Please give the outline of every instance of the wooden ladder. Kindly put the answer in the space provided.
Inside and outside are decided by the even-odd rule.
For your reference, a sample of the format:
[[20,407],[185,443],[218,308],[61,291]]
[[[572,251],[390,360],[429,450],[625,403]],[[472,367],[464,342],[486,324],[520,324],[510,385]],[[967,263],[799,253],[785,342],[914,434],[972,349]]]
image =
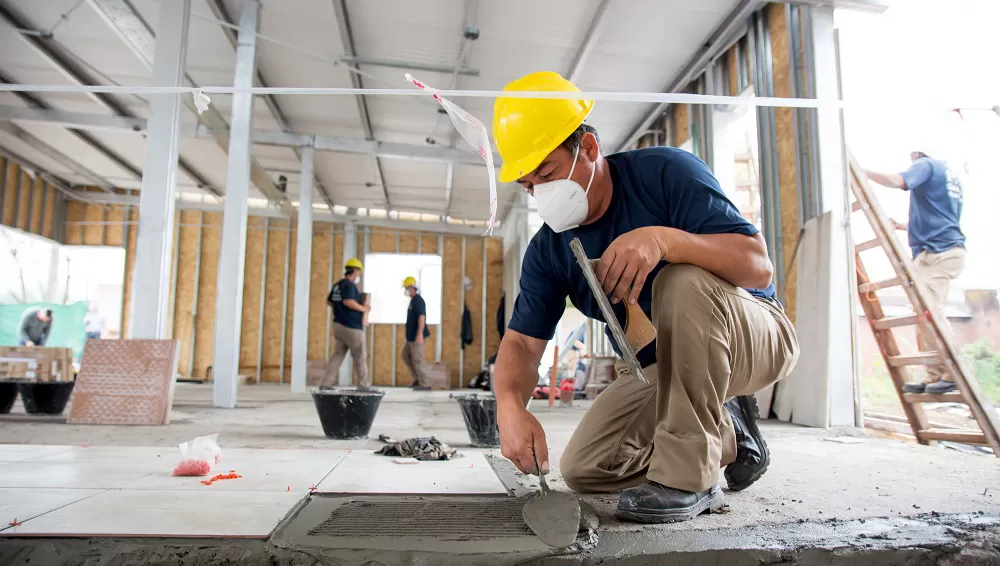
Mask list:
[[[869,184],[867,176],[850,154],[850,186],[855,199],[851,211],[862,210],[876,237],[855,246],[859,299],[914,435],[922,445],[933,441],[947,441],[988,446],[1000,458],[1000,428],[995,410],[984,394],[968,361],[957,346],[949,324],[940,309],[932,302],[930,293],[918,275],[908,247],[903,245],[895,235],[895,227],[878,203]],[[930,428],[921,403],[964,403],[969,407],[981,430]],[[908,368],[914,366],[941,366],[957,387],[957,391],[941,394],[905,393],[902,386],[908,381]],[[938,346],[935,351],[904,354],[900,351],[892,329],[920,324]],[[891,287],[902,287],[916,314],[894,317],[885,317],[877,291]],[[870,281],[860,253],[880,247],[888,257],[896,276],[885,281]]]

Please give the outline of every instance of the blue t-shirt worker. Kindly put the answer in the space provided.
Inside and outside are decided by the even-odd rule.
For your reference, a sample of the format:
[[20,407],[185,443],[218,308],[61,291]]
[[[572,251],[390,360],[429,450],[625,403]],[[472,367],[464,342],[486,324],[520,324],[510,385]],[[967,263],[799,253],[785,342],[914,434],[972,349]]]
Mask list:
[[[963,272],[965,264],[965,237],[960,226],[963,198],[963,187],[960,179],[945,161],[931,156],[938,152],[925,145],[910,153],[911,167],[899,174],[867,171],[869,178],[880,185],[909,191],[909,222],[905,224],[893,221],[897,229],[906,230],[917,273],[930,292],[932,301],[940,308],[946,304],[950,283]],[[905,384],[904,391],[914,393],[944,393],[956,390],[955,384],[942,366],[928,366],[924,380]],[[919,351],[935,351],[936,344],[920,325],[917,336]]]
[[362,302],[362,296],[357,286],[364,265],[356,258],[351,258],[346,262],[344,278],[334,284],[327,298],[327,304],[332,308],[333,322],[334,348],[319,389],[333,389],[337,382],[341,366],[348,352],[352,355],[353,369],[359,388],[367,389],[371,387],[371,381],[367,371],[365,347],[366,343],[363,320],[363,314],[372,308]]
[[[516,181],[535,198],[544,226],[534,235],[523,260],[519,294],[496,361],[495,391],[502,453],[524,473],[547,473],[549,453],[543,428],[525,407],[537,383],[540,358],[569,298],[583,314],[603,322],[603,317],[568,244],[579,237],[590,258],[601,258],[595,272],[613,303],[637,304],[656,327],[656,343],[639,354],[649,385],[632,376],[622,361],[617,364],[619,378],[597,398],[573,433],[559,465],[567,486],[581,492],[621,491],[616,515],[623,519],[644,522],[681,521],[724,506],[718,471],[723,466],[729,489],[745,489],[767,469],[769,454],[757,426],[753,394],[787,375],[799,355],[793,327],[775,300],[765,240],[731,203],[705,164],[688,152],[662,147],[604,155],[595,129],[583,123],[595,103],[591,100],[500,98],[495,102],[493,132],[503,162],[498,176],[501,182]],[[575,86],[554,72],[539,72],[512,81],[504,90],[580,92]]]
[[411,386],[414,390],[431,390],[430,382],[425,365],[425,340],[430,334],[426,321],[426,304],[419,292],[416,278],[409,276],[403,280],[404,293],[410,298],[407,313],[405,327],[405,342],[402,353],[402,358],[404,363],[410,371],[413,379]]

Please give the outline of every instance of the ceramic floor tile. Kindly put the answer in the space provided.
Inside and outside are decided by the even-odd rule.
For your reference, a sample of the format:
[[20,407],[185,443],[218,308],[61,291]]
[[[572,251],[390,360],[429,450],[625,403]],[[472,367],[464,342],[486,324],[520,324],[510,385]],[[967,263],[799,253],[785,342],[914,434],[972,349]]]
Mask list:
[[90,489],[105,488],[117,488],[165,467],[159,463],[153,464],[123,460],[116,462],[112,461],[92,462],[47,462],[43,461],[21,462],[12,462],[0,467],[0,488],[83,488]]
[[[324,479],[346,455],[346,451],[292,450],[266,450],[234,449],[223,452],[222,459],[208,477],[172,477],[172,467],[158,471],[139,480],[120,486],[124,489],[195,490],[202,492],[217,491],[261,491],[307,493]],[[216,481],[208,487],[200,482],[219,474],[225,474],[233,470],[242,477],[236,479]]]
[[43,515],[1,533],[0,535],[121,536],[192,537],[238,537],[265,538],[302,499],[302,494],[259,492],[217,492],[213,493],[153,490],[110,490]]
[[463,452],[465,457],[448,461],[422,462],[415,464],[395,464],[392,458],[359,451],[355,451],[348,455],[341,464],[336,467],[316,489],[321,493],[451,494],[507,494],[506,489],[481,453],[471,451]]
[[138,447],[116,446],[89,446],[87,447],[71,447],[67,450],[51,454],[29,458],[27,461],[49,462],[107,462],[111,463],[124,462],[160,465],[174,465],[180,458],[179,448],[173,447]]
[[7,529],[10,523],[16,521],[23,522],[72,503],[100,493],[105,490],[97,489],[46,489],[24,488],[0,488],[0,531]]
[[34,445],[12,444],[0,444],[0,462],[15,462],[35,458],[44,457],[70,450],[79,447],[55,445]]

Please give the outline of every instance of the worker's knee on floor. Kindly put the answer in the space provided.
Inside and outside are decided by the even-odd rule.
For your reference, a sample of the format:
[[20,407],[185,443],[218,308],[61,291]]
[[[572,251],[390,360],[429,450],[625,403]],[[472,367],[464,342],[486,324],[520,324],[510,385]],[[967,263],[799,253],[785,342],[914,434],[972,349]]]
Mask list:
[[575,491],[582,492],[587,491],[585,478],[587,475],[587,470],[578,454],[566,450],[560,458],[560,473],[565,484],[571,489]]

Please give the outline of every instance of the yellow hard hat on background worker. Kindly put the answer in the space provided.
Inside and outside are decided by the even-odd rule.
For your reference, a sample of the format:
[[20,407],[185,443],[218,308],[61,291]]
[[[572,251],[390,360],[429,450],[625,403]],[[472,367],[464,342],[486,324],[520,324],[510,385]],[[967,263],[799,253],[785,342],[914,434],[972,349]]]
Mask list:
[[[498,97],[494,106],[493,134],[502,163],[498,176],[500,183],[512,182],[534,170],[541,162],[582,124],[593,108],[594,100],[512,98]],[[503,91],[581,92],[576,86],[555,72],[536,72],[517,79],[504,87]]]
[[402,285],[404,288],[409,287],[415,287],[417,286],[417,282],[415,278],[411,276],[404,278]]
[[345,264],[345,268],[355,268],[359,270],[359,271],[363,271],[363,266],[360,260],[356,258],[349,258]]

